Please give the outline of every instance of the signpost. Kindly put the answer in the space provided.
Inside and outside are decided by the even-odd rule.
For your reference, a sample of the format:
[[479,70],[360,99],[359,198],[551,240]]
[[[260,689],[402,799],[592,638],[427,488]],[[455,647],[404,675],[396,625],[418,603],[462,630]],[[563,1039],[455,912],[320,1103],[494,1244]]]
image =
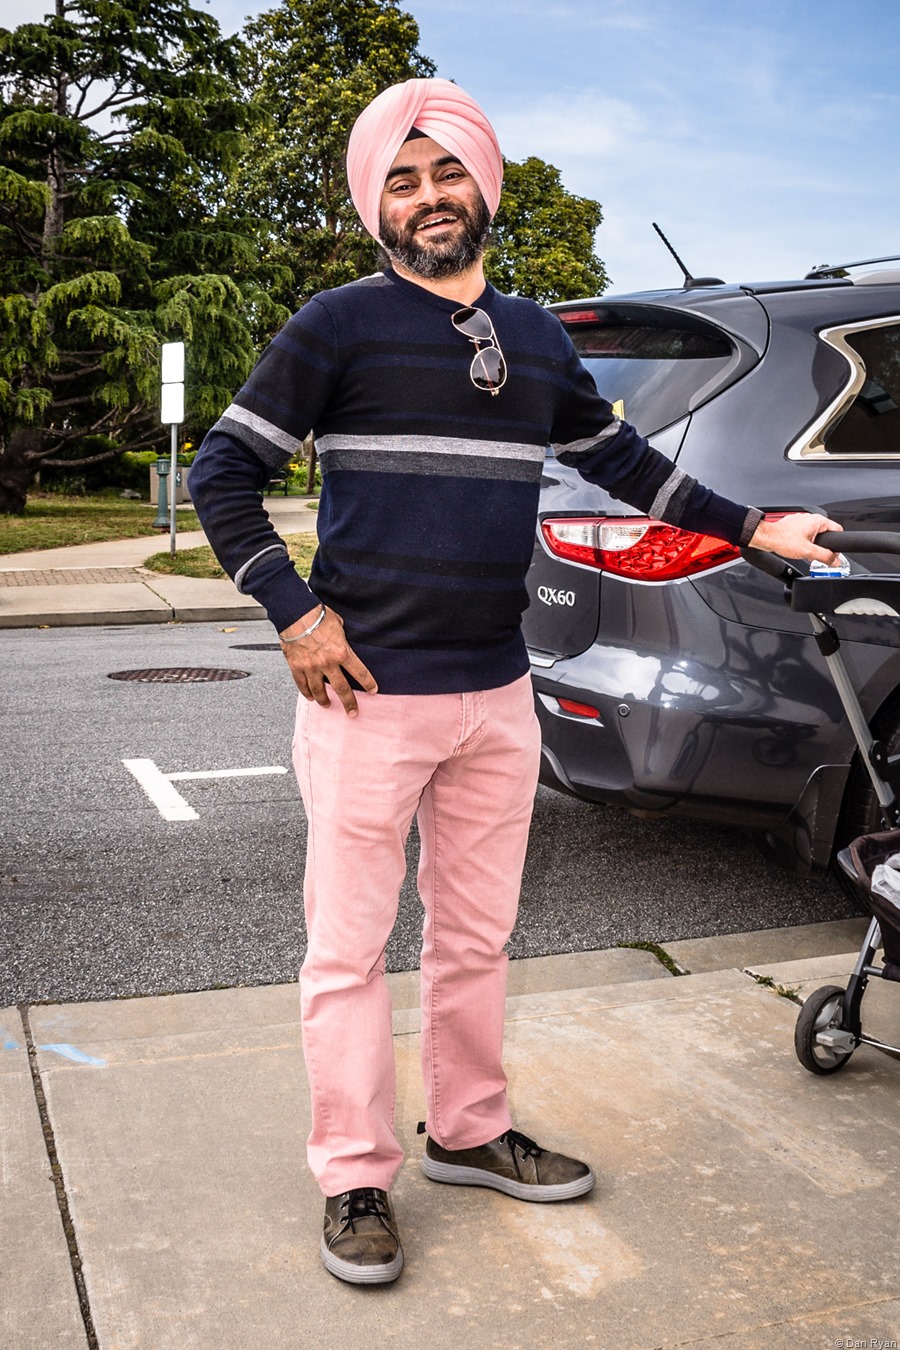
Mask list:
[[[161,424],[171,426],[171,453],[169,475],[170,481],[169,504],[170,555],[176,553],[176,512],[177,478],[178,428],[184,419],[184,371],[185,349],[184,342],[162,343],[161,352]],[[161,460],[158,466],[160,489],[160,515],[164,512],[163,495],[165,488],[165,477],[160,468]]]

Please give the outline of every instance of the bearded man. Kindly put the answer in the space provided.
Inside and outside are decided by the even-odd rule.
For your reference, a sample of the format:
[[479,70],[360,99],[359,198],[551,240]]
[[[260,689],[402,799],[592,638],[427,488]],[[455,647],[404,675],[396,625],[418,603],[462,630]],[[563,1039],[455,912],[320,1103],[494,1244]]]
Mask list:
[[[537,1144],[513,1128],[502,1061],[507,941],[513,928],[539,762],[539,736],[521,627],[546,449],[640,511],[681,527],[797,557],[831,559],[812,539],[834,523],[820,516],[790,516],[774,524],[696,483],[615,416],[581,364],[559,320],[528,299],[500,294],[484,280],[483,253],[502,183],[502,155],[486,115],[468,95],[445,79],[415,79],[381,93],[358,118],[348,146],[348,179],[355,207],[390,259],[379,274],[313,297],[285,326],[203,444],[191,471],[192,496],[212,547],[238,587],[266,606],[299,692],[294,761],[309,824],[304,893],[309,945],[300,976],[303,1044],[311,1091],[310,1166],[326,1198],[321,1257],[330,1273],[353,1283],[387,1283],[399,1275],[404,1257],[388,1192],[404,1158],[394,1130],[394,1060],[384,956],[405,871],[405,841],[415,815],[421,840],[418,886],[425,913],[421,962],[422,1062],[427,1110],[423,1171],[436,1182],[490,1187],[522,1201],[560,1201],[586,1194],[595,1184],[590,1166]],[[323,473],[318,547],[308,587],[295,570],[262,507],[262,487],[296,452],[313,428]]]

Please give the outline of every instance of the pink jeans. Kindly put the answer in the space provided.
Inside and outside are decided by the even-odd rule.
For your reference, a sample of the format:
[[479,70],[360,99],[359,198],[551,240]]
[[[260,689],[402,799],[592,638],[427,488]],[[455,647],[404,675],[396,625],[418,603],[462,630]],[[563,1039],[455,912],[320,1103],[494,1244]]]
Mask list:
[[417,815],[421,844],[418,886],[425,912],[421,965],[422,1057],[429,1134],[445,1148],[460,1149],[480,1145],[510,1127],[502,1053],[507,958],[504,948],[514,924],[539,763],[540,739],[528,675],[505,687],[481,692],[439,695],[358,695],[359,717],[349,720],[333,696],[328,709],[299,698],[293,760],[308,819],[308,843],[304,891],[309,946],[300,976],[303,1041],[311,1092],[312,1128],[308,1143],[309,1164],[325,1196],[368,1185],[389,1190],[404,1156],[393,1129],[395,1084],[390,996],[384,981],[384,950],[397,915],[399,892],[406,872],[405,844],[413,816]]

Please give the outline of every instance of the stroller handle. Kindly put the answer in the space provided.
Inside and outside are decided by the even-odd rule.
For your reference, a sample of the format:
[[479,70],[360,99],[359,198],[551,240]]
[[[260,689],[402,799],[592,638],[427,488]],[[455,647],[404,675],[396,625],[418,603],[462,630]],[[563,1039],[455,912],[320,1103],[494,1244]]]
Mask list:
[[[900,555],[900,533],[884,531],[825,531],[816,536],[815,541],[817,545],[833,552],[850,553],[890,553]],[[775,554],[755,549],[741,549],[743,559],[759,570],[778,580],[785,581],[806,575],[798,567]]]
[[741,548],[741,555],[744,560],[758,570],[763,572],[777,580],[786,582],[791,578],[803,575],[801,571],[779,556],[771,552],[747,548]]
[[887,553],[900,554],[900,533],[884,531],[825,531],[816,536],[815,543],[819,546],[834,552],[849,553]]

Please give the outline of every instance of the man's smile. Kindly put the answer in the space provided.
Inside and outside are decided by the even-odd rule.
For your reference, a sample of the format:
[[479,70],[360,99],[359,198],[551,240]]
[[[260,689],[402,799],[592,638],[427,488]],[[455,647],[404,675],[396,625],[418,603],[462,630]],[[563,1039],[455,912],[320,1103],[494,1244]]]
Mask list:
[[426,231],[446,226],[455,223],[459,218],[456,214],[442,213],[442,214],[428,217],[416,227],[416,232]]

